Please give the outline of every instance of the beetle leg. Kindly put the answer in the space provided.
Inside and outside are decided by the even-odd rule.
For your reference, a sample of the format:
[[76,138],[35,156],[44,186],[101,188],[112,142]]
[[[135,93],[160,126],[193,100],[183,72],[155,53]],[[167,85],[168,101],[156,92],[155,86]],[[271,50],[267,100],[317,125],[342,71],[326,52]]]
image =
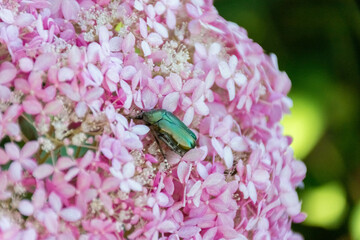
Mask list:
[[159,137],[170,149],[171,147],[171,150],[175,152],[181,156],[183,156],[185,153],[185,151],[184,151],[177,146],[179,146],[176,142],[175,143],[173,139],[166,134],[160,133],[159,132]]
[[151,128],[150,129],[151,131],[160,150],[161,153],[164,159],[166,159],[165,155],[162,149],[158,138],[158,134]]

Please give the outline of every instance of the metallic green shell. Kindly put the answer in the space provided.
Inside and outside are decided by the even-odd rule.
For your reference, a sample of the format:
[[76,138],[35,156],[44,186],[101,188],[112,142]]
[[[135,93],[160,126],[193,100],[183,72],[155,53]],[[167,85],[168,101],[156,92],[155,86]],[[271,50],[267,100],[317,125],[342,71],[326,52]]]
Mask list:
[[157,109],[143,112],[141,118],[151,126],[152,126],[162,140],[173,150],[181,154],[195,147],[195,143],[197,139],[195,134],[180,120],[174,115],[172,113],[162,109]]

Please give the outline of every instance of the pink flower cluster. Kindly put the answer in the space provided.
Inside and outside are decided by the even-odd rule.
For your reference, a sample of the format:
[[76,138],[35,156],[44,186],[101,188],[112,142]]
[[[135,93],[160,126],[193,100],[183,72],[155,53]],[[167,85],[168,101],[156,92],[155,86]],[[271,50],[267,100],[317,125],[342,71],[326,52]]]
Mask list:
[[[288,113],[292,103],[287,96],[291,84],[286,74],[279,71],[275,55],[266,56],[260,46],[248,38],[245,30],[221,18],[210,0],[77,0],[1,0],[0,6],[0,239],[170,239],[301,239],[301,235],[291,232],[291,222],[302,222],[305,217],[295,188],[301,184],[307,170],[302,162],[294,159],[290,138],[284,136],[279,121],[284,113]],[[160,143],[167,156],[164,160],[150,130],[142,121],[133,119],[139,110],[166,109],[183,121],[198,136],[197,146],[181,157]]]

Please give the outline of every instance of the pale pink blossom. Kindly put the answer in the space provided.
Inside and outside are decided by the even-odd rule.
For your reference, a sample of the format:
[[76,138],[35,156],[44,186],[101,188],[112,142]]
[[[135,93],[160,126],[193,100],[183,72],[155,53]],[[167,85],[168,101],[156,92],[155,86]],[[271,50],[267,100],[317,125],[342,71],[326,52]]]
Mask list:
[[37,151],[39,147],[39,145],[37,141],[33,141],[26,143],[24,147],[21,150],[16,144],[12,143],[9,143],[5,144],[5,150],[9,158],[9,159],[13,160],[9,167],[9,173],[11,177],[14,181],[19,181],[22,177],[22,173],[23,169],[27,170],[31,172],[36,168],[37,164],[33,158],[32,157]]
[[22,112],[22,110],[21,106],[15,104],[11,106],[3,113],[0,110],[0,139],[7,135],[14,137],[17,139],[21,138],[20,137],[20,128],[17,122],[17,119]]
[[[3,143],[0,153],[0,199],[6,202],[13,196],[19,200],[0,217],[0,239],[159,239],[163,240],[196,239],[303,239],[300,235],[291,231],[291,224],[304,221],[306,214],[301,211],[301,201],[296,192],[296,187],[302,186],[307,167],[294,158],[290,137],[285,137],[279,121],[292,105],[291,99],[287,97],[291,83],[286,73],[280,72],[275,54],[267,56],[261,47],[248,38],[246,30],[221,18],[211,1],[191,0],[187,1],[169,0],[151,1],[147,0],[121,1],[36,0],[32,1],[16,1],[12,4],[3,4],[0,10],[0,139]],[[168,147],[171,132],[177,133],[176,124],[169,130],[136,118],[140,112],[153,109],[165,109],[181,120],[197,137],[194,148],[180,156]],[[21,225],[13,222],[19,216],[23,216]],[[174,134],[174,144],[182,135]],[[157,121],[171,121],[162,118]],[[159,145],[155,140],[160,137]]]
[[112,175],[120,180],[120,188],[122,191],[127,193],[131,191],[141,191],[142,187],[139,183],[132,179],[134,175],[135,171],[135,167],[133,163],[131,162],[126,163],[122,167],[119,162],[113,160],[113,164],[111,168],[109,169]]

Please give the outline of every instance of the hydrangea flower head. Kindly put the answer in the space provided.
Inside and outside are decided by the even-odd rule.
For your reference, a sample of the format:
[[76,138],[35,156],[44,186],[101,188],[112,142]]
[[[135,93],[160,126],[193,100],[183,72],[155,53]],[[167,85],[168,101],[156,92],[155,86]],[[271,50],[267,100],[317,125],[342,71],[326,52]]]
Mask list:
[[[249,39],[244,29],[221,18],[210,0],[162,0],[158,1],[140,0],[67,0],[5,1],[0,3],[0,238],[5,239],[199,239],[303,239],[300,235],[291,231],[291,223],[305,220],[295,188],[301,184],[307,170],[303,163],[295,159],[290,145],[291,138],[284,136],[279,121],[292,105],[291,99],[286,96],[292,84],[286,74],[278,70],[276,55],[266,55],[260,46]],[[156,144],[152,127],[134,118],[139,112],[153,109],[165,109],[177,117],[197,135],[196,147],[181,157],[162,143]],[[165,152],[165,159],[159,148]]]

